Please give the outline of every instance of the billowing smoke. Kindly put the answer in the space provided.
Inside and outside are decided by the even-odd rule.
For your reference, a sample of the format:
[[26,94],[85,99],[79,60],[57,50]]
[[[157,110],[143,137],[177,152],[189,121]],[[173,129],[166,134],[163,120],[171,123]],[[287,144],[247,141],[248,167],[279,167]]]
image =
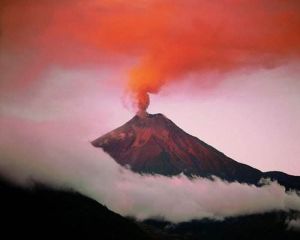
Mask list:
[[[183,1],[179,0],[127,1],[102,1],[92,0],[84,1],[72,0],[52,1],[48,0],[34,1],[16,1],[6,0],[2,2],[1,33],[1,48],[3,57],[9,57],[9,61],[1,64],[1,69],[9,68],[14,71],[4,71],[5,81],[0,84],[8,88],[12,79],[22,76],[18,81],[22,90],[51,66],[81,66],[118,65],[126,63],[127,83],[121,82],[135,99],[134,104],[141,110],[146,110],[149,103],[148,93],[157,93],[164,84],[178,80],[184,79],[191,74],[198,74],[194,87],[201,87],[202,80],[201,75],[207,72],[217,72],[222,73],[243,68],[262,67],[271,68],[299,58],[300,48],[300,3],[296,0],[261,0],[245,1],[227,0],[221,1],[189,0]],[[210,86],[214,86],[219,81],[211,80]],[[8,63],[11,61],[18,63],[12,66]]]
[[[138,64],[132,68],[130,79],[130,88],[134,91],[146,93],[157,93],[165,83],[183,79],[189,74],[211,72],[223,72],[232,71],[243,68],[262,67],[273,67],[293,58],[299,58],[300,48],[300,36],[299,32],[300,22],[299,12],[300,8],[299,2],[293,1],[261,1],[257,0],[251,1],[192,1],[155,1],[144,9],[149,13],[145,15],[155,23],[153,28],[147,28],[149,22],[137,13],[137,28],[127,25],[128,29],[135,29],[140,28],[149,30],[145,34],[149,40],[144,47],[145,51],[140,57]],[[202,76],[198,76],[199,87],[201,86]]]
[[[196,179],[192,181],[183,175],[170,178],[162,176],[142,176],[121,167],[105,154],[90,145],[78,132],[66,130],[64,124],[49,122],[38,123],[22,119],[8,118],[6,120],[2,119],[0,123],[0,150],[1,154],[0,167],[2,173],[20,183],[29,183],[36,181],[50,184],[60,187],[70,187],[97,200],[119,214],[134,216],[139,219],[153,218],[158,217],[174,222],[186,221],[192,219],[208,218],[221,220],[226,217],[280,210],[287,211],[292,210],[300,210],[300,196],[295,192],[286,192],[284,187],[275,182],[268,182],[262,187],[237,183],[228,183],[216,178],[214,181],[202,178]],[[76,130],[76,125],[71,128]]]

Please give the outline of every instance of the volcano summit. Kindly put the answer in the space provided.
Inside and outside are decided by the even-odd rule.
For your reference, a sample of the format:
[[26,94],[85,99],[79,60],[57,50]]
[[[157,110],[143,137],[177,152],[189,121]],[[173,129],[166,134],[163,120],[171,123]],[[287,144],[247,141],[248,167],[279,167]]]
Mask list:
[[257,184],[262,177],[274,179],[289,188],[293,188],[300,189],[300,177],[291,176],[280,172],[262,172],[259,170],[231,159],[221,152],[195,137],[185,132],[162,114],[149,114],[146,112],[139,112],[129,121],[120,127],[93,141],[92,145],[96,147],[100,147],[114,159],[118,163],[123,166],[128,166],[134,171],[140,173],[159,174],[169,176],[176,175],[182,173],[188,176],[193,176],[210,177],[215,176],[228,181],[237,181],[242,183]]

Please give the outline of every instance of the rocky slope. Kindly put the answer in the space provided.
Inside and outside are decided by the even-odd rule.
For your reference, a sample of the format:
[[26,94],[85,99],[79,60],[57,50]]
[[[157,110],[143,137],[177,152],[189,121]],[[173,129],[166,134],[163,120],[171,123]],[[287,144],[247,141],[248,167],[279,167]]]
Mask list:
[[170,120],[161,114],[150,114],[146,113],[136,115],[129,121],[122,126],[93,141],[92,144],[96,147],[100,147],[121,165],[130,167],[133,171],[141,173],[161,174],[169,176],[183,173],[189,176],[194,176],[210,177],[213,175],[228,181],[238,181],[253,184],[257,184],[262,177],[268,177],[272,179],[276,179],[287,187],[300,189],[300,177],[291,176],[280,172],[268,172],[264,173],[250,166],[235,161],[216,149],[195,137],[185,132]]

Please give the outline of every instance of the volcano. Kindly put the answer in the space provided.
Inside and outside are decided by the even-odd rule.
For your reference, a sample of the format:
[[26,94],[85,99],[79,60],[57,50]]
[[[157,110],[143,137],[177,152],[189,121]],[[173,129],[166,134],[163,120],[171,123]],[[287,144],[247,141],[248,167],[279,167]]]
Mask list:
[[211,146],[197,138],[185,132],[169,119],[162,114],[149,114],[146,112],[139,112],[129,121],[120,127],[91,142],[93,146],[101,148],[113,158],[118,163],[123,166],[128,166],[131,170],[139,173],[158,174],[169,176],[177,175],[182,173],[190,177],[197,176],[209,178],[216,176],[227,181],[237,181],[242,183],[257,184],[262,177],[276,180],[280,183],[289,188],[300,189],[300,177],[291,176],[281,172],[263,172],[250,166],[237,162]]

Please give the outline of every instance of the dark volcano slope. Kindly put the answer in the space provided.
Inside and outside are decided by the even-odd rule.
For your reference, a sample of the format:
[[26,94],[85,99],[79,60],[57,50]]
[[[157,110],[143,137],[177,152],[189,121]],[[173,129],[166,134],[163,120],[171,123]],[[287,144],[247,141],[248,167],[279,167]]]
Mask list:
[[221,152],[197,138],[186,133],[162,114],[147,114],[137,115],[122,126],[93,141],[92,144],[96,147],[100,147],[121,165],[128,165],[135,172],[143,173],[160,174],[170,176],[183,173],[189,176],[194,175],[204,177],[210,177],[214,175],[228,181],[237,181],[252,184],[257,184],[262,177],[270,177],[277,180],[286,187],[300,189],[300,177],[290,176],[286,174],[278,172],[270,172],[264,173],[254,168],[231,159]]
[[51,189],[47,187],[39,185],[29,190],[16,186],[1,179],[0,184],[0,227],[1,239],[98,239],[118,240],[129,239],[134,239],[138,240],[145,239],[153,239],[150,235],[136,225],[133,221],[116,214],[97,202],[76,192]]

